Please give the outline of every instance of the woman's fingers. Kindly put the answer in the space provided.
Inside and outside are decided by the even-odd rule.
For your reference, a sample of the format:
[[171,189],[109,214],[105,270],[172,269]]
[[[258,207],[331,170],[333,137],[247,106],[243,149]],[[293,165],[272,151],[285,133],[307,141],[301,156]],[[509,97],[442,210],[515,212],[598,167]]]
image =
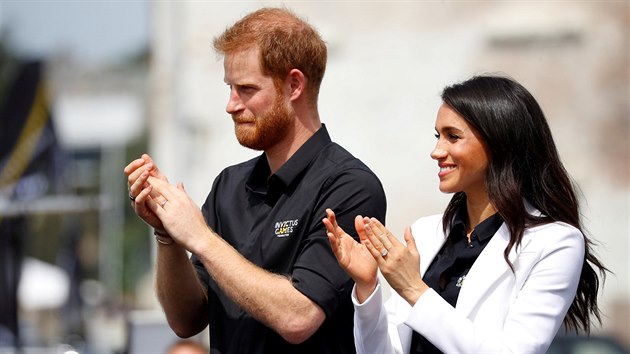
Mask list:
[[371,223],[367,223],[365,227],[367,238],[363,243],[370,252],[375,260],[380,264],[388,254],[388,250],[384,246],[380,240],[378,235],[376,235],[375,231]]
[[384,248],[388,250],[392,248],[393,246],[388,237],[387,233],[383,233],[379,235],[379,239],[381,242]]
[[383,261],[383,257],[381,251],[375,247],[369,239],[362,244],[367,248],[367,249],[370,253],[376,262],[379,264]]
[[375,218],[370,218],[370,224],[373,230],[374,234],[378,235],[378,238],[384,248],[388,249],[388,250],[394,247],[401,246],[402,244],[379,220]]
[[419,254],[415,240],[411,231],[411,228],[412,227],[408,226],[405,228],[404,239],[406,243],[407,250],[413,254],[418,256],[419,258]]
[[340,259],[342,255],[340,239],[337,229],[337,225],[335,216],[334,212],[330,209],[326,209],[326,218],[322,219],[322,221],[327,231],[327,235],[333,252],[338,259]]
[[325,228],[326,226],[327,233],[332,234],[333,236],[338,238],[337,231],[337,225],[335,216],[334,212],[330,209],[326,209],[326,218],[322,219],[322,223],[323,221]]

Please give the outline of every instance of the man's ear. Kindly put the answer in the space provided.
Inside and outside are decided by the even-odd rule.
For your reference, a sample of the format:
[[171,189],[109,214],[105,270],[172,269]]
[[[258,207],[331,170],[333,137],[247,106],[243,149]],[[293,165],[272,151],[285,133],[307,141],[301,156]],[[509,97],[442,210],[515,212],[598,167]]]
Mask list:
[[290,91],[290,100],[293,101],[301,97],[305,93],[306,87],[306,78],[300,70],[296,69],[292,69],[287,76],[287,81]]

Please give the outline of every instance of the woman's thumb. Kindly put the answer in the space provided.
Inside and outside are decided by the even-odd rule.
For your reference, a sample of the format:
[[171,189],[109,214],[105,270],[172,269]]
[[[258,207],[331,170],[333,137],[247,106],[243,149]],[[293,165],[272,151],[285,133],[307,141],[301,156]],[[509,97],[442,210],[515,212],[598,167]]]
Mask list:
[[404,239],[406,243],[407,249],[415,253],[418,253],[416,243],[411,231],[411,229],[408,225],[405,229],[404,235]]

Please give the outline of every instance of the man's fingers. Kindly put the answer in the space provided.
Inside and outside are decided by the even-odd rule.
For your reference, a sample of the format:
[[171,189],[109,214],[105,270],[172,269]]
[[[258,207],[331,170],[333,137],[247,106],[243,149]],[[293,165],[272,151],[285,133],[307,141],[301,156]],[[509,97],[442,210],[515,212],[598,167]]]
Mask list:
[[149,187],[142,189],[140,193],[135,197],[135,199],[134,204],[135,202],[138,206],[139,205],[145,202],[145,201],[150,194],[152,190],[152,188],[150,185]]
[[145,205],[154,213],[160,218],[160,217],[164,211],[156,200],[149,195],[147,197]]
[[144,160],[142,159],[137,159],[132,161],[126,166],[125,167],[123,171],[126,175],[130,175],[133,171],[144,164]]
[[173,191],[170,184],[158,178],[151,176],[149,176],[147,182],[152,186],[153,186],[154,191],[155,191],[160,194],[168,200],[174,198],[174,194],[173,194],[177,189]]

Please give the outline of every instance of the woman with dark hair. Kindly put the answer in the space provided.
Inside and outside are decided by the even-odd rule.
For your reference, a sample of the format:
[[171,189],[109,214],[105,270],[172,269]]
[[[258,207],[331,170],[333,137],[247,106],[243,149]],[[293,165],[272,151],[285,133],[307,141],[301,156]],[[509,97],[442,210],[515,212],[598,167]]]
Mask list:
[[[568,330],[590,332],[592,315],[599,323],[601,314],[596,301],[600,280],[596,268],[603,278],[607,270],[591,251],[592,242],[583,233],[577,197],[571,181],[561,162],[544,114],[535,99],[522,85],[506,77],[478,76],[444,89],[436,121],[436,146],[430,156],[439,163],[440,191],[454,194],[443,214],[421,218],[404,231],[405,244],[401,243],[377,219],[357,216],[354,224],[362,242],[356,242],[337,225],[334,212],[330,208],[324,221],[330,242],[340,265],[356,281],[352,296],[355,306],[355,344],[359,353],[544,353],[562,324]],[[376,270],[381,272],[393,290],[391,297],[384,303]]]

